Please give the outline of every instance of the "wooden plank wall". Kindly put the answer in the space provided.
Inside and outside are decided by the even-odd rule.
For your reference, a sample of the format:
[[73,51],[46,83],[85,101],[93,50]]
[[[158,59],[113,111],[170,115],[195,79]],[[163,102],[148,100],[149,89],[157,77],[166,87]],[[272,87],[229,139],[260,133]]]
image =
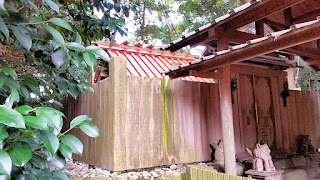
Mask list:
[[162,165],[167,164],[184,163],[210,160],[211,151],[209,144],[217,143],[221,136],[221,128],[218,84],[197,83],[185,81],[179,79],[173,80],[143,78],[139,77],[127,76],[125,71],[120,72],[121,66],[125,67],[125,60],[119,59],[116,61],[111,61],[109,66],[119,70],[110,71],[110,78],[104,80],[92,85],[95,93],[81,94],[75,101],[70,97],[64,100],[64,113],[68,118],[67,125],[76,115],[87,114],[93,118],[93,122],[100,128],[101,138],[97,140],[88,137],[82,133],[79,129],[72,131],[84,144],[84,152],[82,157],[76,155],[74,159],[115,171],[137,168],[142,168]]
[[[75,101],[70,97],[64,100],[64,113],[68,117],[67,124],[77,115],[87,114],[93,118],[93,122],[100,128],[101,139],[89,138],[78,129],[71,132],[81,139],[84,145],[84,152],[82,157],[75,155],[75,159],[100,167],[115,171],[137,168],[142,168],[167,164],[209,161],[211,152],[209,144],[217,143],[219,139],[222,139],[218,84],[211,84],[183,81],[179,79],[171,80],[126,76],[126,59],[121,58],[109,63],[113,70],[110,69],[110,78],[104,80],[92,85],[95,93],[81,94]],[[274,108],[276,143],[277,149],[287,149],[296,150],[296,137],[300,134],[309,134],[315,147],[319,147],[320,143],[319,121],[320,115],[320,94],[314,91],[310,92],[291,91],[287,101],[287,107],[283,107],[280,94],[285,77],[271,77],[272,96]],[[235,93],[234,98],[234,116],[236,149],[237,153],[242,152],[245,146],[242,125],[241,109],[236,109],[241,99]],[[239,89],[244,88],[239,85]]]
[[99,127],[100,131],[100,138],[98,139],[90,138],[87,136],[79,129],[72,130],[71,133],[79,138],[83,143],[84,147],[84,151],[82,156],[74,155],[73,158],[91,164],[98,166],[105,167],[111,167],[113,160],[113,140],[114,136],[113,131],[113,123],[106,118],[111,113],[108,109],[109,104],[109,79],[105,79],[99,83],[93,84],[92,87],[96,93],[87,93],[86,95],[82,94],[75,100],[73,97],[68,97],[63,101],[64,109],[64,115],[68,118],[65,122],[66,127],[69,127],[69,122],[75,117],[79,115],[88,115],[93,118],[93,123]]
[[311,140],[314,147],[319,148],[320,146],[320,135],[319,131],[320,127],[320,93],[312,91],[290,91],[290,95],[287,99],[288,107],[285,108],[287,117],[288,126],[288,130],[289,144],[290,150],[295,151],[297,150],[297,137],[302,134],[309,135]]
[[215,144],[222,138],[219,103],[219,92],[217,84],[198,83],[186,81],[178,80],[169,80],[162,83],[164,96],[163,97],[167,106],[163,115],[167,117],[168,125],[166,132],[168,132],[166,136],[162,137],[168,139],[168,147],[167,156],[171,157],[174,156],[179,163],[186,163],[200,161],[206,161],[210,160],[211,151],[208,144]]

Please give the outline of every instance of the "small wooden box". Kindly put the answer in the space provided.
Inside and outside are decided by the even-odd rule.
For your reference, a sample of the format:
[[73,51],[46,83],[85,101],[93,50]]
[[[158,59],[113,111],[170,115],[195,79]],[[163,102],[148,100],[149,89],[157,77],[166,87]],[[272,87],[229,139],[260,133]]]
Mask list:
[[249,170],[245,172],[248,176],[250,178],[266,180],[282,180],[282,173],[285,171],[281,170],[272,171],[266,172],[268,171],[261,171]]

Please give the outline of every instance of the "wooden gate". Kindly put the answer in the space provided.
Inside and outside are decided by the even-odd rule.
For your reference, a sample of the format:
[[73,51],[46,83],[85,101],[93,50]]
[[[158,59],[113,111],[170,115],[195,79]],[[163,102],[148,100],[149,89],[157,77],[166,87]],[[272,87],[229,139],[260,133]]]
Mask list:
[[269,77],[264,77],[249,75],[239,75],[239,91],[240,105],[241,126],[244,142],[244,146],[248,148],[253,148],[257,142],[266,143],[270,146],[274,146],[275,138],[274,117],[272,101],[271,81]]

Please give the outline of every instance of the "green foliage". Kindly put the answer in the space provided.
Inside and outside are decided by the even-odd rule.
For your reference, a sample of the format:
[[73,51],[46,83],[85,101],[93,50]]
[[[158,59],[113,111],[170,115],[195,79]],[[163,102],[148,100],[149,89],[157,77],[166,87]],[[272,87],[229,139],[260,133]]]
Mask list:
[[[21,0],[0,0],[0,173],[8,178],[15,178],[23,176],[27,179],[68,179],[67,174],[55,170],[65,168],[66,159],[72,159],[72,153],[81,155],[83,151],[83,144],[78,138],[68,133],[73,129],[78,128],[90,137],[99,138],[99,129],[91,123],[92,119],[86,115],[77,116],[66,131],[61,132],[65,115],[54,107],[62,105],[59,101],[67,95],[71,95],[75,98],[81,93],[94,92],[89,85],[89,72],[97,67],[97,57],[109,62],[109,56],[104,50],[96,46],[89,46],[92,41],[109,38],[117,32],[124,34],[125,17],[129,17],[129,10],[136,7],[128,4],[119,4],[115,1],[106,1],[102,0],[92,1],[67,1],[45,0],[41,1]],[[93,12],[94,9],[100,12],[102,16],[99,20]]]
[[[137,4],[139,8],[139,12],[135,16],[135,21],[137,26],[139,26],[138,31],[137,29],[136,34],[142,41],[151,41],[157,39],[162,41],[162,43],[167,44],[187,33],[192,31],[204,25],[209,23],[215,19],[227,13],[237,7],[241,4],[239,0],[172,0],[158,1],[156,2],[148,0],[132,0],[133,3]],[[149,17],[148,14],[153,14],[157,13],[160,23]],[[171,19],[173,13],[179,18],[176,19]],[[177,7],[179,8],[175,13]]]
[[315,87],[316,91],[320,91],[320,82],[319,84],[320,76],[320,72],[316,72],[309,66],[305,65],[304,61],[301,58],[297,57],[296,56],[296,60],[301,67],[302,65],[302,68],[295,68],[294,73],[294,79],[296,79],[296,85],[299,89],[300,87],[302,91],[309,91],[310,89],[310,80],[314,80],[315,82]]

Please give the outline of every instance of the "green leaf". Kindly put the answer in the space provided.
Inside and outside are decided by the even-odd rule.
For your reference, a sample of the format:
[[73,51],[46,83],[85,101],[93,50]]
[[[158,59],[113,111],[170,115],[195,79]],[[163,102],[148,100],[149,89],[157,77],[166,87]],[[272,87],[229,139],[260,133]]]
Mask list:
[[44,2],[46,2],[49,6],[49,7],[58,13],[59,13],[59,7],[58,6],[54,1],[50,0],[44,0]]
[[95,138],[99,138],[100,137],[99,134],[99,130],[94,124],[86,123],[81,123],[80,125],[79,123],[79,128],[86,134],[91,137]]
[[95,66],[96,68],[97,62],[97,61],[94,54],[92,52],[88,51],[87,51],[83,53],[83,56],[85,61],[91,69],[92,70],[94,70]]
[[34,154],[31,159],[30,162],[35,166],[41,169],[45,169],[47,167],[47,163],[46,162],[41,156]]
[[28,102],[30,95],[29,97],[29,92],[25,86],[21,85],[20,86],[20,92],[19,90],[20,95],[22,95],[26,102],[27,100]]
[[90,116],[86,115],[80,115],[76,117],[70,122],[70,127],[71,129],[79,125],[79,124],[88,122],[92,121],[92,118]]
[[70,42],[72,43],[66,43],[66,45],[65,46],[69,49],[82,52],[83,51],[87,50],[86,49],[83,45],[80,44],[75,42]]
[[50,33],[58,44],[63,47],[65,43],[64,38],[62,36],[57,30],[50,26],[45,24],[43,24],[44,28]]
[[32,1],[28,0],[25,0],[29,3],[29,7],[33,8],[37,14],[38,12],[39,14],[39,11],[37,7]]
[[41,118],[34,116],[24,116],[25,124],[30,127],[32,127],[38,129],[44,130],[48,130],[48,128],[46,122],[41,119]]
[[77,99],[76,98],[80,93],[79,89],[78,89],[76,84],[71,84],[70,82],[68,91],[73,97],[73,98]]
[[56,171],[52,173],[54,179],[57,180],[68,180],[68,178],[67,173],[63,172],[60,172]]
[[5,85],[11,88],[20,89],[20,85],[18,81],[15,80],[11,77],[6,75],[2,72],[0,72],[0,76],[4,78],[5,82]]
[[7,14],[6,10],[4,6],[4,2],[6,2],[4,0],[0,0],[0,14]]
[[25,131],[27,132],[23,132],[20,137],[22,139],[28,138],[32,136],[33,134],[33,132],[31,131]]
[[72,156],[72,149],[68,146],[64,144],[60,144],[59,149],[59,150],[64,157],[70,160],[71,160]]
[[12,31],[16,38],[19,42],[25,49],[30,50],[30,49],[32,45],[32,40],[27,30],[24,28],[20,26],[10,26],[12,27]]
[[83,43],[82,42],[82,40],[80,35],[78,32],[74,33],[73,40],[73,41],[79,44]]
[[39,86],[38,81],[33,78],[28,77],[24,76],[23,79],[26,85],[30,87],[33,91],[39,94],[40,94],[40,90]]
[[19,113],[24,115],[29,114],[29,113],[32,109],[32,107],[28,105],[23,105],[19,107],[15,109],[15,110],[19,112]]
[[59,169],[64,169],[66,165],[66,159],[61,155],[59,154],[61,153],[56,153],[51,159],[50,157],[49,163],[50,165],[55,167]]
[[40,134],[40,138],[43,142],[46,148],[48,149],[52,156],[56,153],[59,147],[59,141],[57,137],[52,133],[45,131],[41,131]]
[[96,55],[100,57],[107,62],[109,62],[110,57],[109,57],[108,53],[101,48],[97,46],[91,46],[93,45],[89,46],[85,49],[92,51],[95,55]]
[[5,83],[5,80],[3,76],[0,76],[0,88],[2,88]]
[[0,173],[5,175],[9,177],[10,177],[10,175],[12,168],[12,163],[11,159],[9,155],[6,151],[0,149]]
[[9,135],[6,129],[6,126],[2,124],[0,124],[0,142],[1,142],[7,138],[9,137]]
[[11,158],[14,165],[19,166],[24,166],[32,157],[32,151],[31,147],[28,143],[22,142],[15,142],[13,146],[8,152]]
[[16,111],[12,109],[2,105],[0,105],[0,123],[4,124],[11,127],[21,128],[25,128],[25,123],[22,115]]
[[0,31],[3,32],[3,33],[5,36],[8,41],[9,39],[9,31],[6,25],[1,16],[0,17]]
[[18,91],[14,88],[11,89],[11,94],[9,95],[5,101],[5,104],[4,105],[10,108],[11,108],[13,104],[15,101],[18,102],[20,101],[18,100],[20,100]]
[[62,126],[62,116],[64,116],[61,112],[56,110],[52,108],[46,107],[42,108],[39,108],[35,111],[37,116],[46,122],[48,126],[50,126],[58,130],[60,130]]
[[56,68],[60,69],[59,68],[65,63],[67,55],[66,49],[65,51],[62,47],[61,49],[53,53],[52,54],[52,60],[53,64],[57,67]]
[[52,18],[48,21],[56,25],[64,28],[68,30],[73,31],[72,28],[66,20],[59,18]]
[[42,22],[42,19],[40,17],[35,16],[31,17],[31,18],[29,22],[32,23],[37,23]]
[[73,153],[80,155],[82,155],[83,149],[83,145],[81,141],[76,137],[70,134],[65,134],[67,135],[64,135],[59,138],[62,142],[62,143],[67,145],[71,148]]
[[11,91],[11,95],[9,96],[12,96],[12,99],[17,102],[19,102],[20,99],[18,91],[14,88],[12,88]]
[[125,19],[121,18],[119,19],[115,19],[115,22],[121,26],[124,26],[125,24]]
[[24,176],[25,178],[23,179],[28,180],[38,180],[35,175],[31,174],[25,174]]
[[111,33],[115,33],[116,32],[117,24],[114,20],[109,20],[108,22],[108,26]]
[[10,75],[14,80],[18,80],[16,79],[18,78],[16,72],[12,69],[6,66],[1,66],[2,71],[7,75]]

